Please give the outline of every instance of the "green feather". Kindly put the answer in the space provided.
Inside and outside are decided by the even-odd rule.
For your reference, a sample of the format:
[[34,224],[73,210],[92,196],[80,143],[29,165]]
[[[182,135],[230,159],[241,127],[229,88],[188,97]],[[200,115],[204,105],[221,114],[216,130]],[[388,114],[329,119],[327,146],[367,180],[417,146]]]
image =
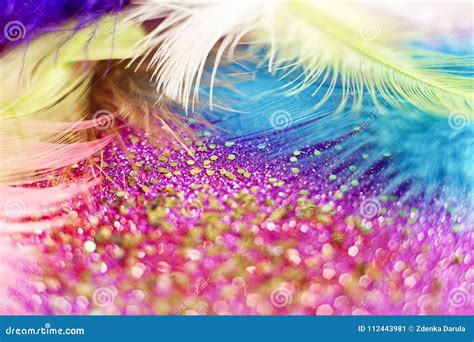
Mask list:
[[360,109],[364,94],[369,94],[379,108],[383,110],[382,98],[386,105],[396,106],[414,106],[425,112],[442,115],[461,112],[463,116],[473,119],[473,93],[474,83],[472,78],[456,74],[452,70],[464,70],[473,66],[473,56],[454,56],[407,46],[397,43],[407,37],[395,37],[392,32],[396,32],[394,25],[382,16],[377,17],[358,12],[353,8],[326,5],[321,2],[297,1],[289,1],[276,13],[276,54],[270,57],[278,69],[293,61],[286,74],[291,74],[302,66],[305,72],[292,81],[290,94],[298,93],[311,85],[325,83],[330,85],[328,91],[315,106],[320,106],[327,100],[335,87],[340,85],[344,90],[339,110],[345,108],[348,103],[352,103],[353,109]]

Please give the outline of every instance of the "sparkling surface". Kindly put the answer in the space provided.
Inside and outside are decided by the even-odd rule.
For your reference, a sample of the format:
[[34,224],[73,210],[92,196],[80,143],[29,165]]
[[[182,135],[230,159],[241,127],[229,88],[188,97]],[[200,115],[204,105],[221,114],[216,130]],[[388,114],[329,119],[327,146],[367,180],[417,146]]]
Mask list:
[[89,195],[78,198],[63,208],[72,221],[67,227],[23,237],[41,250],[25,287],[11,289],[16,303],[2,309],[7,312],[58,314],[277,314],[339,315],[346,314],[472,314],[473,236],[470,226],[460,230],[452,214],[415,201],[399,202],[396,196],[372,196],[377,185],[372,175],[353,177],[311,166],[313,158],[324,158],[325,150],[302,149],[280,158],[267,159],[271,143],[220,141],[208,132],[182,145],[163,147],[140,132],[126,127],[118,138],[90,163],[76,166],[75,173],[92,172],[100,182]]

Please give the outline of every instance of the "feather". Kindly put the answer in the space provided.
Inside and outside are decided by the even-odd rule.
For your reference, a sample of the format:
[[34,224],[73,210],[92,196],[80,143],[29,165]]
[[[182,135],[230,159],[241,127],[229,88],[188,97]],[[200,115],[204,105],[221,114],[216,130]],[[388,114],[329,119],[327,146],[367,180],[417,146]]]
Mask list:
[[[0,313],[2,315],[13,312],[26,314],[25,305],[26,300],[29,296],[27,291],[31,290],[27,284],[28,274],[25,270],[33,267],[35,258],[38,254],[38,250],[33,247],[26,244],[17,236],[7,236],[0,234]],[[0,233],[3,231],[0,227]]]
[[[249,36],[246,42],[256,42],[264,46],[272,46],[267,57],[272,70],[285,68],[289,76],[288,95],[293,95],[313,84],[329,84],[326,93],[314,106],[321,106],[328,99],[335,86],[341,84],[343,91],[339,111],[352,101],[352,109],[360,110],[363,96],[368,93],[379,110],[381,99],[393,106],[399,106],[403,103],[432,114],[447,115],[457,111],[468,117],[473,118],[473,83],[463,70],[472,66],[472,58],[431,51],[417,46],[403,46],[400,42],[408,34],[385,34],[393,31],[397,26],[388,18],[362,10],[356,10],[344,3],[339,3],[328,5],[321,1],[254,2],[224,3],[188,1],[178,4],[174,2],[136,1],[130,11],[131,20],[141,22],[157,19],[162,19],[142,43],[144,53],[153,55],[149,66],[155,69],[153,74],[158,90],[187,107],[197,99],[206,61],[211,54],[215,56],[213,71],[209,77],[212,85],[217,67],[226,48],[232,52],[243,36]],[[192,30],[196,31],[200,39],[187,39]],[[303,66],[303,71],[299,76],[293,73]],[[212,86],[209,95],[212,108]],[[209,18],[220,18],[214,21],[210,24]]]
[[49,32],[59,31],[63,29],[64,22],[74,18],[76,22],[74,29],[78,30],[85,27],[91,23],[95,22],[102,16],[108,13],[118,11],[127,5],[128,1],[124,0],[38,0],[31,1],[14,0],[3,0],[0,9],[0,50],[9,48],[22,43],[29,42],[37,36]]
[[[140,29],[119,23],[112,17],[103,20],[97,27],[90,27],[70,36],[68,32],[52,33],[45,39],[36,40],[25,50],[20,47],[4,56],[1,61],[2,67],[0,72],[5,88],[10,90],[0,99],[0,120],[3,128],[0,137],[1,172],[0,183],[7,184],[19,184],[43,179],[48,172],[80,161],[100,150],[110,138],[88,141],[87,129],[99,125],[102,121],[91,119],[87,123],[81,122],[89,116],[89,90],[94,69],[94,61],[113,58],[125,58],[130,56],[133,45],[143,36]],[[51,124],[47,130],[43,129],[47,123]],[[35,126],[33,122],[42,122]]]
[[[28,222],[24,220],[59,213],[60,204],[83,193],[95,184],[87,176],[79,177],[67,176],[68,167],[85,160],[99,151],[111,141],[112,135],[100,130],[112,123],[117,114],[102,110],[90,115],[90,92],[98,60],[121,59],[130,57],[134,51],[133,47],[143,36],[143,29],[126,24],[115,17],[106,17],[97,24],[77,32],[66,29],[35,40],[26,48],[18,47],[1,58],[0,74],[6,91],[0,99],[0,175],[1,193],[0,230],[4,232],[24,231],[38,227],[52,227],[64,224],[64,218],[56,217],[47,222]],[[12,187],[42,181],[51,186],[45,189]],[[11,216],[10,206],[21,209],[18,215]],[[73,184],[64,184],[64,178]]]
[[459,72],[466,68],[472,67],[472,58],[468,56],[454,56],[415,47],[401,46],[392,34],[382,34],[382,27],[393,33],[390,23],[384,25],[383,18],[378,19],[382,24],[370,21],[371,15],[360,14],[351,8],[350,12],[343,6],[334,5],[326,6],[321,2],[288,2],[286,9],[280,12],[282,18],[277,20],[278,23],[286,23],[278,28],[279,46],[275,65],[280,66],[282,62],[294,61],[294,68],[302,64],[304,71],[299,81],[292,80],[295,84],[291,93],[297,92],[311,84],[330,83],[329,89],[317,105],[323,104],[336,84],[340,83],[343,90],[340,110],[351,100],[355,108],[359,110],[364,93],[368,93],[377,106],[381,97],[392,106],[408,104],[428,113],[447,115],[458,110],[473,119],[473,80],[465,75],[454,74],[453,70]]
[[[85,180],[82,182],[76,182],[43,188],[10,187],[6,186],[0,187],[0,232],[4,233],[24,231],[33,231],[24,228],[31,228],[35,223],[21,223],[15,222],[27,217],[39,217],[57,214],[60,210],[62,205],[69,200],[85,192],[98,183],[97,180]],[[43,230],[48,226],[43,220]]]
[[[365,188],[365,193],[372,193],[376,196],[390,196],[395,194],[403,201],[412,201],[415,197],[426,203],[436,201],[439,206],[448,205],[456,209],[459,216],[467,220],[474,205],[474,124],[464,116],[453,117],[436,116],[411,108],[411,115],[400,109],[384,103],[386,113],[382,115],[372,103],[368,94],[362,101],[362,109],[359,114],[347,109],[336,112],[344,96],[342,86],[334,87],[324,106],[315,109],[314,101],[320,101],[328,90],[328,85],[320,86],[321,92],[311,95],[318,86],[313,83],[293,96],[285,96],[286,80],[279,75],[253,63],[235,65],[225,65],[218,74],[218,78],[228,78],[231,83],[233,73],[253,73],[251,79],[233,84],[232,90],[225,86],[215,87],[215,97],[228,99],[233,105],[233,112],[221,109],[197,108],[198,112],[222,130],[226,139],[254,146],[269,146],[268,159],[283,158],[298,150],[293,166],[312,172],[323,181],[332,175],[337,175],[330,190],[336,191],[341,187],[351,187],[351,182]],[[210,89],[202,88],[204,97]],[[293,164],[285,159],[281,162]]]
[[[163,94],[173,100],[184,105],[186,109],[197,100],[203,71],[207,60],[213,48],[217,45],[217,51],[215,56],[214,69],[216,69],[226,48],[231,54],[244,34],[254,29],[254,19],[265,11],[266,5],[259,2],[222,2],[187,0],[183,2],[154,0],[144,1],[132,1],[132,5],[139,5],[132,8],[128,16],[129,20],[140,23],[153,20],[161,20],[142,42],[142,47],[135,59],[150,55],[149,67],[154,69],[153,78],[156,82],[157,92]],[[214,78],[211,74],[211,84]],[[212,107],[212,93],[210,102]]]

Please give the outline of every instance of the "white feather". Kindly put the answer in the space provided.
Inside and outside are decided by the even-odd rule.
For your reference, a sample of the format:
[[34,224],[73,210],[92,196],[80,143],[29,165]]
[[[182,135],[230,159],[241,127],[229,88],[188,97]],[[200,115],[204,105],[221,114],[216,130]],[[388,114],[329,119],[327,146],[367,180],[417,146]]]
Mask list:
[[[145,40],[141,42],[143,49],[135,59],[146,57],[151,57],[149,67],[154,69],[153,78],[156,82],[157,91],[182,104],[187,110],[189,105],[193,106],[198,98],[199,88],[205,65],[211,50],[217,46],[216,56],[210,82],[214,83],[215,72],[222,56],[226,50],[231,54],[242,37],[258,27],[260,22],[256,19],[262,17],[264,13],[271,13],[272,1],[201,1],[193,0],[177,1],[150,0],[144,1],[134,0],[132,4],[139,5],[131,9],[129,20],[140,22],[159,19],[163,21],[151,31]],[[209,104],[212,108],[212,93]]]

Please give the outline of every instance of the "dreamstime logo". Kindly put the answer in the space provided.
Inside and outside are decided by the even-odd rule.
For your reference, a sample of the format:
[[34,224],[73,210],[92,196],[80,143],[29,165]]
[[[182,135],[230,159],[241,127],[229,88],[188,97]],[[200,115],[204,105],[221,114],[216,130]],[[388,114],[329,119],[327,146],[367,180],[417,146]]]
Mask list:
[[4,206],[4,213],[6,217],[13,218],[18,218],[22,216],[25,213],[26,209],[24,202],[18,199],[11,199],[6,202]]
[[283,130],[288,128],[291,126],[292,120],[290,113],[286,111],[282,110],[278,110],[273,113],[270,118],[270,123],[273,128],[277,130]]
[[96,305],[100,307],[106,307],[112,305],[117,294],[117,290],[113,287],[100,287],[95,290],[93,294],[93,303]]
[[183,37],[184,39],[193,41],[198,39],[200,38],[202,34],[200,25],[193,23],[189,23],[184,29],[183,33]]
[[389,282],[385,280],[380,283],[373,289],[371,290],[365,298],[360,304],[353,307],[352,309],[352,313],[354,314],[358,311],[366,307],[375,303],[377,303],[377,300],[384,294],[384,290],[388,283]]
[[184,310],[188,307],[193,305],[195,304],[197,300],[199,295],[208,287],[210,283],[210,279],[209,278],[205,280],[198,283],[194,285],[195,287],[194,292],[184,300],[184,302],[174,310],[174,315],[178,315]]
[[287,306],[292,302],[292,292],[284,287],[280,286],[272,291],[270,297],[270,301],[272,305],[279,308]]
[[4,27],[4,35],[7,40],[12,41],[16,41],[24,38],[26,34],[26,29],[22,22],[18,21],[9,21]]
[[368,40],[369,41],[374,40],[380,37],[381,33],[381,29],[377,23],[373,21],[371,21],[364,23],[360,28],[360,35],[364,40]]
[[373,198],[367,198],[362,201],[359,208],[360,213],[364,218],[368,218],[369,219],[374,217],[379,213],[381,209],[381,205],[379,201],[377,199]]
[[112,127],[114,123],[114,116],[110,111],[106,110],[99,110],[93,114],[93,120],[97,121],[96,129],[100,130],[104,130],[108,129]]
[[449,292],[448,299],[450,305],[457,308],[465,305],[469,303],[470,299],[470,294],[468,290],[462,287],[456,287],[458,288],[454,288]]
[[461,111],[455,111],[451,113],[450,114],[448,119],[449,125],[452,129],[459,130],[464,128],[467,127],[468,123],[468,118],[467,114]]
[[193,201],[188,200],[183,203],[182,210],[182,214],[187,217],[195,218],[200,217],[203,211],[203,205],[201,201],[197,199]]

